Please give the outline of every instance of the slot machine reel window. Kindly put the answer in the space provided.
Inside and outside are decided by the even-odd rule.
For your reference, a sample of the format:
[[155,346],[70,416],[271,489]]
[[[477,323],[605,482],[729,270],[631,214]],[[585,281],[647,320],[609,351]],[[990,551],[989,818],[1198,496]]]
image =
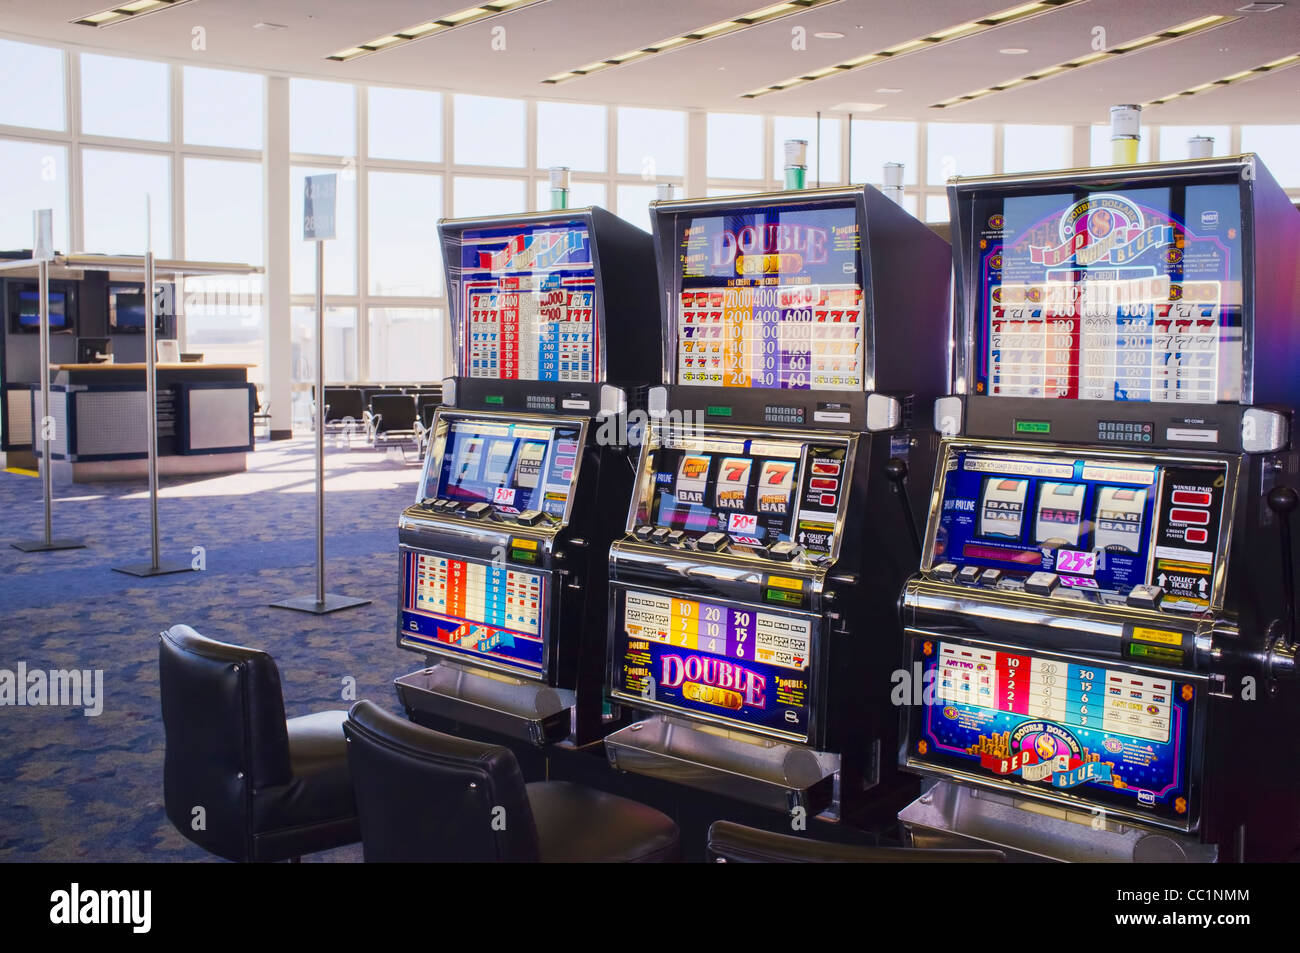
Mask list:
[[971,278],[977,331],[974,392],[991,396],[1198,403],[1233,402],[1241,398],[1243,334],[1242,231],[1239,185],[1226,182],[1123,189],[1110,192],[1062,191],[1009,195],[977,192],[969,201],[978,245]]
[[638,503],[637,522],[682,531],[692,538],[711,532],[726,533],[732,545],[759,549],[780,542],[793,543],[810,556],[832,556],[841,491],[846,479],[846,446],[795,442],[744,440],[701,440],[671,436],[652,450],[648,463],[650,484]]
[[444,435],[435,497],[469,504],[486,501],[495,513],[517,515],[527,510],[536,510],[562,521],[567,515],[571,490],[579,462],[580,434],[578,428],[514,423],[498,424],[475,420],[460,420],[451,422]]
[[678,384],[774,389],[858,391],[864,390],[864,291],[860,256],[861,236],[856,207],[853,203],[827,203],[740,209],[712,215],[678,214],[674,228],[678,259],[675,295]]
[[602,376],[595,274],[589,230],[582,222],[475,229],[461,233],[461,297],[462,371],[468,377],[504,380],[593,382]]
[[1226,474],[1223,464],[1154,465],[1130,459],[1119,461],[1057,457],[1034,458],[957,450],[944,477],[942,510],[934,547],[932,565],[944,562],[999,570],[1010,577],[1022,578],[1040,570],[1058,574],[1062,586],[1076,591],[1125,595],[1136,585],[1159,585],[1165,593],[1162,607],[1195,610],[1206,608],[1212,599]]

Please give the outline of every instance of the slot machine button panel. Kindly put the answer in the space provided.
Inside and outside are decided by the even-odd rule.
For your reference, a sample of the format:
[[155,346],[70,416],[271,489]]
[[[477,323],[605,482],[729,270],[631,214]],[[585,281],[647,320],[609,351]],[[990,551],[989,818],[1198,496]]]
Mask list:
[[646,524],[635,527],[634,532],[634,536],[639,540],[643,541],[648,540],[654,531],[654,527]]
[[478,519],[487,515],[491,510],[490,504],[483,502],[475,502],[465,509],[465,514],[471,518]]
[[518,514],[517,521],[523,525],[532,526],[540,522],[543,516],[541,511],[533,509],[527,509]]
[[652,541],[658,543],[666,543],[670,534],[670,530],[665,527],[660,527],[655,529],[654,529],[650,536]]
[[673,545],[680,545],[684,540],[686,534],[681,530],[673,530],[668,533],[667,542]]
[[956,564],[949,562],[943,562],[932,567],[932,573],[938,578],[947,581],[951,581],[956,578],[958,568]]
[[460,505],[459,501],[447,500],[443,502],[443,512],[449,513],[456,512],[460,509]]
[[698,538],[697,543],[698,548],[704,551],[711,552],[719,552],[725,549],[726,545],[726,538],[725,534],[715,531],[704,534]]
[[977,566],[965,566],[960,569],[957,576],[958,581],[964,584],[971,585],[976,585],[979,581],[981,577],[981,568]]
[[981,585],[992,588],[996,588],[1003,578],[1004,574],[1002,570],[994,568],[989,568],[984,570],[979,580]]
[[1050,596],[1059,587],[1060,579],[1056,573],[1039,571],[1032,574],[1024,580],[1024,587],[1027,592],[1039,595]]
[[1149,609],[1157,609],[1162,601],[1164,592],[1160,586],[1150,585],[1138,585],[1133,587],[1127,595],[1126,602],[1130,607]]

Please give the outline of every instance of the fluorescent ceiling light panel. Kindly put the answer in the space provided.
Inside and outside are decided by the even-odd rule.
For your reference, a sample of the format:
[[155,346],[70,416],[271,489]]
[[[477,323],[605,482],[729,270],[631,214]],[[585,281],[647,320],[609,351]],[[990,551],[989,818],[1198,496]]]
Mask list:
[[128,0],[128,1],[92,14],[70,20],[74,24],[95,27],[109,26],[192,2],[192,0]]
[[743,93],[742,98],[753,99],[775,92],[823,79],[828,76],[936,47],[954,41],[968,38],[995,28],[1079,3],[1085,0],[1042,0],[1005,9],[979,19],[965,22],[870,53],[833,64],[833,68],[820,69]]
[[413,26],[376,39],[337,51],[325,58],[342,63],[376,52],[393,49],[429,37],[541,3],[549,2],[549,0],[494,0],[488,3],[466,8],[443,16],[435,20],[428,20]]
[[651,55],[662,53],[689,44],[694,44],[734,34],[747,29],[816,8],[823,7],[840,0],[790,0],[790,2],[780,3],[760,8],[727,21],[717,22],[646,46],[634,52],[636,56],[627,53],[609,57],[599,63],[578,67],[544,79],[543,84],[555,85],[631,62],[634,58],[639,60]]
[[1253,68],[1237,72],[1213,81],[1197,85],[1143,104],[1145,107],[1162,105],[1179,98],[1196,95],[1203,92],[1251,80],[1268,73],[1300,64],[1300,51],[1290,55]]
[[1105,60],[1111,60],[1129,53],[1186,38],[1240,19],[1221,15],[1215,15],[1201,18],[1172,27],[1165,31],[1118,44],[1106,50],[1092,52],[1063,63],[1053,65],[980,89],[931,104],[932,109],[946,109],[1029,83],[1052,77],[1064,72],[1092,65]]

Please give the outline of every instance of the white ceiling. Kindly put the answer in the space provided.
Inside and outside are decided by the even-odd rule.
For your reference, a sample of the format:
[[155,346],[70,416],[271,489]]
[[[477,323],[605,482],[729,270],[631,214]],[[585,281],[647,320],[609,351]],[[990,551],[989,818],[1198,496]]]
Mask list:
[[[252,68],[266,72],[512,96],[802,115],[850,101],[885,104],[871,117],[951,121],[1106,122],[1110,104],[1147,101],[1300,51],[1300,0],[1268,13],[1237,13],[1246,0],[1087,0],[1025,21],[750,101],[741,93],[1015,6],[1015,0],[847,0],[556,86],[542,85],[543,78],[766,6],[770,0],[554,0],[343,64],[324,59],[333,52],[468,6],[472,0],[325,2],[317,0],[200,0],[112,27],[95,29],[68,22],[108,7],[113,0],[0,0],[0,31],[7,35],[205,65]],[[1185,124],[1296,122],[1300,65],[1149,110],[1144,122]],[[1216,12],[1241,18],[1226,26],[940,111],[930,104],[1092,52],[1093,28],[1102,26],[1111,46]],[[807,50],[792,50],[791,29],[806,27]],[[506,50],[491,49],[492,29],[505,26]],[[192,50],[193,28],[205,31],[206,51]],[[253,30],[257,22],[283,23],[285,30]],[[844,32],[843,40],[816,39],[814,32]],[[1028,48],[1025,55],[1001,55],[1000,48]]]

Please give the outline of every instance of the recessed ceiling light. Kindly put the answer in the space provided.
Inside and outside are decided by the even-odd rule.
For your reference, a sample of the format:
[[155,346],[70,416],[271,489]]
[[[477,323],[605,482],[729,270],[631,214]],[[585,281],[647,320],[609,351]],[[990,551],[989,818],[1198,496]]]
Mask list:
[[842,39],[846,36],[843,32],[833,31],[824,31],[813,34],[815,38],[830,40]]
[[1193,96],[1208,90],[1220,88],[1252,79],[1272,71],[1300,65],[1300,53],[1294,53],[1285,57],[1205,83],[1153,100],[1143,105],[1148,106],[1162,105],[1180,97]]
[[861,102],[844,102],[830,107],[830,111],[859,113],[872,112],[884,108],[884,104]]
[[998,52],[1004,55],[1021,55],[1026,54],[1030,51],[1026,48],[1020,47],[1009,47],[1000,49]]
[[324,58],[338,62],[344,62],[382,50],[391,49],[425,38],[526,8],[550,0],[491,0],[485,3],[443,15],[437,19],[423,22],[412,27],[337,51]]
[[253,28],[259,30],[274,31],[287,29],[287,26],[283,24],[264,22],[259,22],[254,24]]
[[875,90],[877,93],[888,94],[896,94],[902,92],[902,88],[892,87],[882,87]]
[[1003,10],[978,19],[959,23],[919,37],[901,42],[887,48],[838,62],[831,68],[808,72],[740,94],[741,98],[752,99],[788,89],[844,72],[924,50],[931,50],[941,45],[975,36],[987,31],[1077,4],[1085,0],[1037,0]]
[[89,15],[73,19],[70,23],[95,27],[105,27],[184,4],[193,0],[125,0],[121,4]]
[[1104,50],[1094,51],[1063,63],[1054,64],[1011,79],[931,104],[931,108],[942,109],[958,106],[977,99],[1051,77],[1067,71],[1086,67],[1103,60],[1114,59],[1155,45],[1169,43],[1234,22],[1238,19],[1222,15],[1212,15],[1171,27],[1159,33],[1116,44]]
[[1255,13],[1270,12],[1283,6],[1283,3],[1254,2],[1256,3],[1250,3],[1237,9],[1237,12]]
[[[803,13],[841,0],[788,0],[745,13],[728,20],[693,29],[683,33],[648,45],[634,52],[648,57],[690,44],[696,44],[730,35],[783,18]],[[591,64],[570,69],[542,80],[543,84],[556,85],[621,65],[629,59],[625,57],[612,57]],[[814,36],[843,37],[840,33],[814,34]]]

